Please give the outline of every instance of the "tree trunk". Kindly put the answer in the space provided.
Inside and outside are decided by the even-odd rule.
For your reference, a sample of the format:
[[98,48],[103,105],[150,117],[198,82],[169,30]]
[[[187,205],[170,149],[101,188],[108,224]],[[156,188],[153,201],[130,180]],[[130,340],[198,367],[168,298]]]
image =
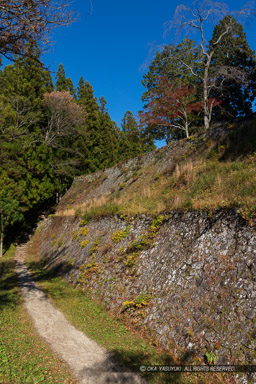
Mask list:
[[188,117],[185,109],[184,112],[184,116],[185,124],[185,128],[186,138],[190,137],[189,136],[189,128]]
[[2,218],[0,214],[0,257],[4,256],[3,255],[3,227]]
[[205,67],[205,74],[203,80],[203,92],[204,110],[204,124],[205,130],[208,130],[210,126],[209,116],[208,99],[208,92],[207,88],[208,78],[208,71]]
[[214,49],[210,54],[207,54],[207,61],[205,62],[204,69],[204,75],[202,80],[203,82],[203,92],[204,112],[204,124],[205,130],[209,129],[210,127],[211,117],[212,111],[211,113],[211,108],[209,108],[209,97],[208,93],[209,75],[209,69],[211,62],[212,57],[214,53]]
[[189,136],[188,123],[187,125],[187,122],[185,126],[186,138],[190,137]]

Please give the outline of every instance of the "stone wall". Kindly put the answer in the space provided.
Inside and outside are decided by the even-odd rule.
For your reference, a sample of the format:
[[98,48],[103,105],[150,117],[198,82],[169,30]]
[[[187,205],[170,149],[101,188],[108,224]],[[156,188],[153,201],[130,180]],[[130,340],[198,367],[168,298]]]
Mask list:
[[75,217],[52,217],[47,220],[41,230],[39,247],[42,260],[50,268],[63,275],[73,284],[77,284],[99,298],[107,309],[119,315],[128,317],[130,321],[145,327],[164,348],[173,350],[178,357],[191,359],[194,355],[204,360],[207,352],[212,352],[218,359],[216,363],[256,364],[256,322],[255,318],[256,298],[256,230],[246,224],[234,210],[220,210],[211,215],[206,212],[177,212],[167,213],[155,219],[142,215],[131,218],[118,216],[95,218],[86,223]]

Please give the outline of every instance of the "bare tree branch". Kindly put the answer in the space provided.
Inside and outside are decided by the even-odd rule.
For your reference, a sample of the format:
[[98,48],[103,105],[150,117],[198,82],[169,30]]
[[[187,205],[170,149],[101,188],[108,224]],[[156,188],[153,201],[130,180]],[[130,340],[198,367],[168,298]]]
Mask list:
[[75,13],[70,10],[71,2],[68,0],[0,0],[0,54],[12,60],[15,55],[27,55],[27,43],[34,42],[42,42],[42,48],[50,44],[48,39],[49,33],[53,28],[70,24],[75,19]]
[[44,137],[44,142],[49,146],[53,147],[57,147],[59,143],[58,138],[72,136],[78,133],[78,127],[84,125],[86,121],[87,114],[82,106],[75,103],[68,92],[62,92],[52,91],[54,92],[44,94],[44,100],[49,112],[48,124],[47,125]]
[[[246,84],[247,80],[246,72],[239,69],[226,66],[217,69],[213,75],[209,73],[211,62],[215,52],[216,47],[222,42],[225,35],[232,31],[234,18],[238,19],[239,17],[248,18],[255,15],[252,2],[247,3],[238,11],[230,12],[226,3],[218,2],[214,2],[210,0],[204,0],[200,2],[197,0],[193,2],[194,8],[192,9],[182,4],[176,7],[174,18],[165,24],[167,33],[174,28],[176,31],[176,36],[180,34],[183,29],[187,33],[194,30],[200,33],[200,41],[198,45],[202,54],[202,59],[201,61],[204,68],[202,74],[195,73],[193,67],[182,60],[180,60],[181,64],[188,69],[195,76],[201,79],[203,90],[204,114],[204,121],[205,129],[209,129],[211,120],[213,104],[209,103],[210,91],[212,88],[216,87],[216,80],[222,79],[219,86],[223,86],[225,79],[231,79],[236,82],[242,84]],[[205,23],[211,20],[215,22],[228,14],[234,17],[227,19],[226,27],[213,44],[210,50],[206,45],[207,42],[205,38]]]

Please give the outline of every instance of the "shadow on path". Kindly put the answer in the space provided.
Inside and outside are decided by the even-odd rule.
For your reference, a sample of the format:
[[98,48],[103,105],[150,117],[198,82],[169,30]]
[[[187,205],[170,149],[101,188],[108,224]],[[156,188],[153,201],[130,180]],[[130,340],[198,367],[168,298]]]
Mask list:
[[26,246],[19,246],[16,251],[16,269],[19,279],[20,287],[25,300],[25,304],[28,311],[34,322],[37,331],[60,356],[64,361],[68,363],[74,373],[78,378],[82,384],[130,383],[137,384],[144,384],[146,381],[136,374],[124,370],[120,371],[118,364],[114,361],[113,356],[70,324],[61,312],[54,308],[45,295],[36,285],[32,279],[23,260],[26,250]]
[[17,294],[14,289],[17,287],[17,276],[14,270],[15,265],[14,261],[10,260],[1,260],[0,267],[0,311],[4,309],[7,306],[15,306],[19,304],[19,298]]

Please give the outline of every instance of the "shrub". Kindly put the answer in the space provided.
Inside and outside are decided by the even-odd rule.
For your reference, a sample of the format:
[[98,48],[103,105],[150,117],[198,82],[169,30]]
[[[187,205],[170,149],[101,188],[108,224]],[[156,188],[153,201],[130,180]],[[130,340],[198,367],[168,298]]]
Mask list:
[[128,226],[127,225],[126,229],[122,230],[117,230],[117,231],[113,233],[111,238],[113,242],[117,243],[121,241],[122,239],[127,237],[130,232],[130,228],[132,227]]
[[80,246],[82,249],[86,247],[89,242],[89,240],[83,240],[80,244]]
[[90,230],[86,227],[82,227],[81,229],[80,227],[79,234],[86,237],[88,235],[89,231]]
[[92,245],[92,248],[90,250],[90,255],[93,255],[97,250],[99,248],[100,238],[96,238],[98,239],[95,239]]
[[84,226],[89,223],[88,222],[88,221],[84,219],[82,219],[79,224],[80,227]]
[[144,293],[142,293],[136,297],[134,301],[125,301],[123,304],[124,310],[131,308],[135,310],[145,306],[149,305],[150,302],[152,298],[152,296],[143,292]]
[[126,266],[131,267],[135,264],[136,261],[139,254],[138,252],[135,252],[133,253],[127,257],[127,258],[124,262]]
[[77,231],[73,231],[72,234],[72,241],[75,241],[79,236],[79,232]]
[[81,282],[84,282],[85,278],[90,278],[93,273],[99,273],[99,265],[95,261],[91,261],[91,262],[85,265],[82,265],[80,268],[80,277],[79,277]]

